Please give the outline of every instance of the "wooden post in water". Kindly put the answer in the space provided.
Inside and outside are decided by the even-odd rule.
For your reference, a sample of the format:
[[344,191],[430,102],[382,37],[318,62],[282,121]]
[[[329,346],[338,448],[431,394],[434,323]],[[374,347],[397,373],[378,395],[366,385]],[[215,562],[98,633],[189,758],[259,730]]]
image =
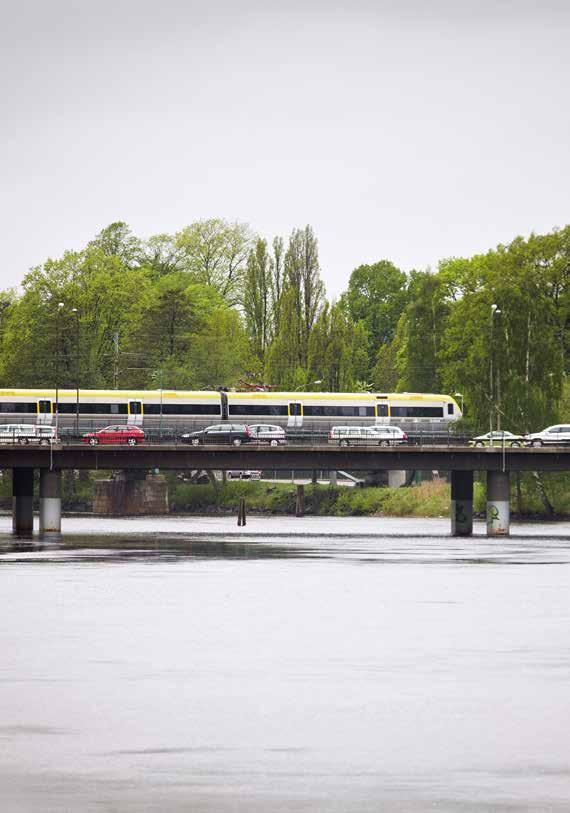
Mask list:
[[246,526],[246,506],[245,499],[243,496],[240,500],[238,512],[238,523],[237,521],[238,526]]
[[297,485],[296,502],[296,517],[303,517],[305,512],[305,500],[304,485],[300,484],[301,485]]

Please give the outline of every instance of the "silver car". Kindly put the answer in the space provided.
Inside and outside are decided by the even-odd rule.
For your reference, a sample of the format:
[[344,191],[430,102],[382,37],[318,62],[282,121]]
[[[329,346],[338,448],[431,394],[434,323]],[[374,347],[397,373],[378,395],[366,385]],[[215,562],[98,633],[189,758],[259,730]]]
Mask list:
[[570,424],[560,424],[551,426],[538,433],[532,433],[525,436],[524,440],[527,445],[539,447],[545,445],[565,445],[570,444]]
[[284,429],[278,425],[262,424],[254,424],[249,427],[252,434],[252,441],[267,443],[272,446],[282,445],[286,443],[286,434]]

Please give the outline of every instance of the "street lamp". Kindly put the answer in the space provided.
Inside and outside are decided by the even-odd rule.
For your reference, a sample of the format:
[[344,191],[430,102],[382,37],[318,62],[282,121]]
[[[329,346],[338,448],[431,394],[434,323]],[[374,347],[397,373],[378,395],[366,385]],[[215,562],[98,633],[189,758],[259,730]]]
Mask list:
[[80,330],[79,313],[78,309],[75,307],[70,310],[75,315],[76,327],[76,346],[75,350],[76,362],[76,414],[75,429],[77,436],[79,433],[79,402],[80,372],[80,361],[79,357],[80,345]]
[[60,344],[60,316],[61,312],[64,307],[64,302],[59,302],[57,306],[56,315],[56,353],[55,398],[55,432],[56,438],[58,438],[59,432],[59,366]]
[[[489,367],[490,373],[489,384],[490,406],[490,445],[493,446],[493,438],[492,434],[493,430],[494,392],[494,380],[493,367],[494,345],[494,315],[501,315],[501,311],[497,304],[493,303],[491,306],[490,333],[490,360]],[[497,421],[500,421],[498,412],[497,414]]]

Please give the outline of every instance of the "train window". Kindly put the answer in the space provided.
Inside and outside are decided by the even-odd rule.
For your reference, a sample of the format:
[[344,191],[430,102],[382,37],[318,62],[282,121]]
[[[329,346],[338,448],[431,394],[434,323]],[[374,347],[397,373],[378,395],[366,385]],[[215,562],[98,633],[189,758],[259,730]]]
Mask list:
[[[80,402],[80,414],[111,414],[111,404],[107,403],[98,403]],[[75,411],[74,409],[71,411]]]
[[76,410],[76,403],[65,403],[59,402],[58,406],[58,410],[59,414],[75,414]]
[[454,407],[453,403],[448,403],[447,406],[447,411],[448,415],[453,415],[454,413]]
[[[283,404],[235,404],[229,403],[229,414],[234,416],[241,415],[272,416],[287,416],[287,406]],[[291,412],[291,414],[301,414],[295,413]]]
[[52,414],[52,405],[51,400],[47,399],[42,399],[38,401],[38,410],[40,414]]
[[132,415],[138,415],[142,414],[142,401],[129,401],[129,413]]
[[374,417],[374,407],[370,406],[350,406],[334,405],[330,406],[312,405],[308,405],[304,407],[304,414],[308,417]]
[[216,403],[208,404],[203,404],[163,403],[162,405],[158,404],[145,404],[145,415],[170,415],[174,416],[179,415],[211,415],[220,416],[220,405]]
[[32,402],[33,403],[10,402],[0,403],[0,413],[36,413],[36,404]]
[[378,403],[377,406],[377,413],[378,417],[388,417],[389,414],[388,405],[387,403]]
[[421,418],[443,418],[444,412],[442,407],[433,407],[423,406],[419,407],[409,406],[391,406],[391,416],[394,417]]
[[293,417],[297,417],[302,416],[303,412],[303,405],[299,402],[291,402],[289,405],[289,415]]

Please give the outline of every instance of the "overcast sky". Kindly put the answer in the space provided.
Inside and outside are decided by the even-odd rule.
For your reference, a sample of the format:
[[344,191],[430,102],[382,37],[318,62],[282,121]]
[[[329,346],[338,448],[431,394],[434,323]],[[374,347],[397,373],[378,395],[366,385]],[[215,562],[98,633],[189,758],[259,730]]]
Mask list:
[[176,231],[193,220],[217,216],[246,222],[268,239],[310,222],[319,238],[322,272],[330,294],[341,292],[355,266],[387,257],[404,269],[434,267],[442,257],[473,254],[533,231],[543,232],[570,222],[570,4],[562,1],[363,0],[286,2],[163,0],[0,0],[0,89],[1,103],[0,202],[2,230],[2,287],[19,283],[30,266],[82,246],[110,221],[125,220],[139,236]]

